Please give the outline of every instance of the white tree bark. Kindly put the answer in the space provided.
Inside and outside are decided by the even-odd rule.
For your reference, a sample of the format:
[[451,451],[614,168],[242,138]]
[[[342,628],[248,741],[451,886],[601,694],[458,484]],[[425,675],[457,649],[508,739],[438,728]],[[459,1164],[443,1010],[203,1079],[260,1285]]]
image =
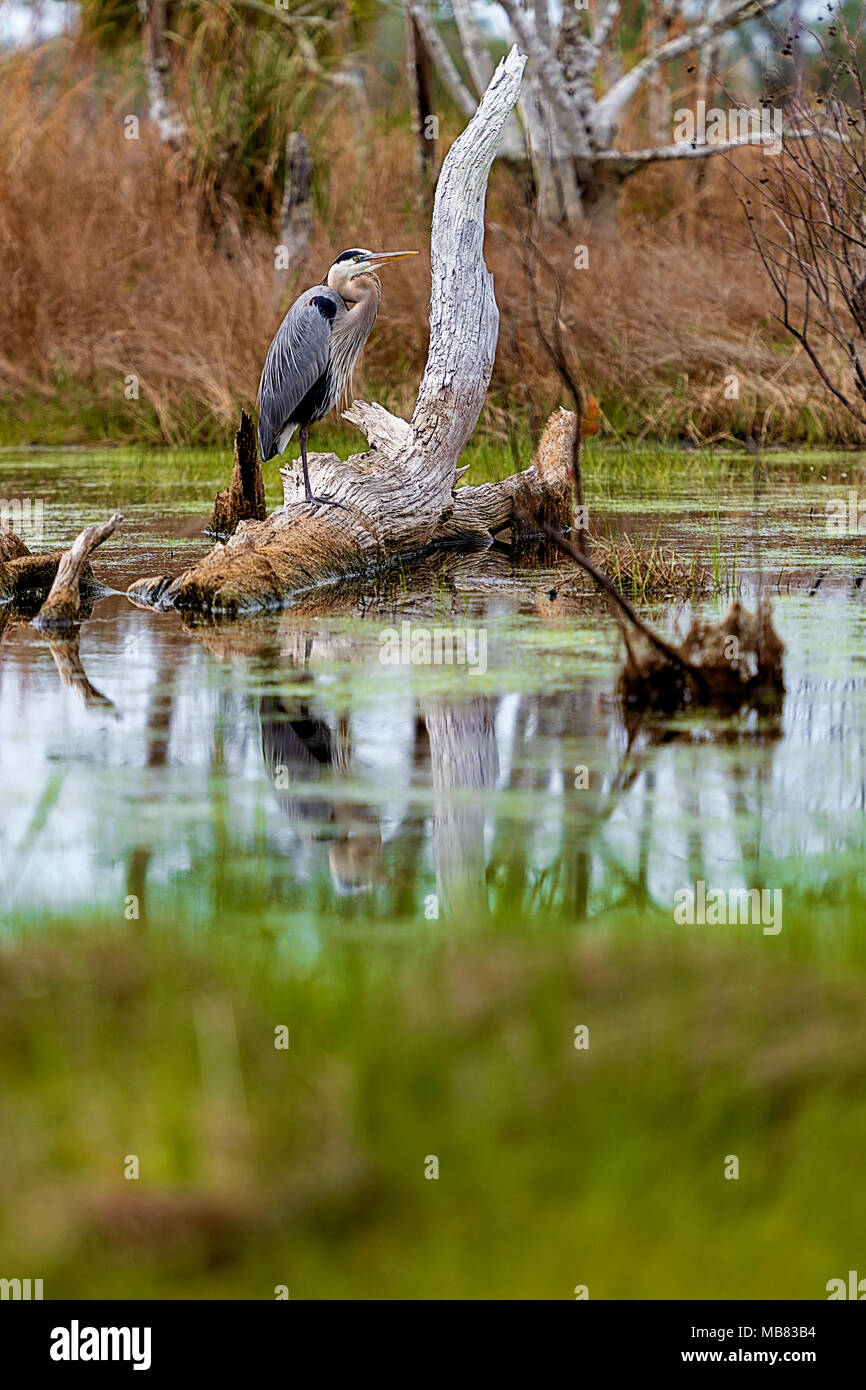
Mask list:
[[452,0],[455,19],[461,42],[464,57],[470,77],[479,96],[485,91],[492,76],[493,66],[483,33],[474,13],[472,0]]
[[145,30],[145,67],[148,95],[149,116],[163,143],[176,145],[182,142],[186,134],[184,121],[171,100],[169,90],[169,76],[170,64],[165,42],[165,0],[138,0],[140,17]]
[[[493,73],[493,64],[482,28],[477,19],[473,6],[473,0],[453,0],[453,8],[464,57],[476,94],[480,99],[489,84]],[[526,142],[514,115],[507,119],[503,133],[500,150],[503,158],[518,161],[526,157]],[[527,98],[523,92],[518,99],[517,108],[528,132],[531,113],[527,111]]]
[[[609,223],[616,209],[621,183],[638,169],[658,160],[701,158],[730,150],[742,143],[766,143],[762,137],[711,146],[664,144],[665,104],[671,105],[664,77],[664,64],[691,51],[703,53],[741,23],[775,8],[782,0],[717,0],[693,17],[685,32],[664,40],[661,25],[655,47],[625,73],[620,70],[613,33],[621,14],[621,0],[600,0],[591,7],[591,18],[577,0],[563,0],[551,9],[548,0],[501,0],[517,42],[528,55],[530,96],[524,96],[521,108],[541,202],[554,179],[559,190],[560,210],[569,220],[583,209],[597,208],[600,219]],[[650,83],[655,145],[645,151],[616,150],[614,142],[625,110],[641,93]],[[477,82],[488,60],[486,43],[468,0],[454,0],[454,10],[466,65],[472,80]],[[446,51],[442,77],[451,86],[460,79]],[[424,0],[412,0],[430,30],[436,30]],[[664,10],[663,19],[682,14],[676,0]]]
[[713,37],[729,31],[745,20],[765,13],[779,4],[781,0],[731,0],[708,19],[660,45],[621,77],[597,103],[596,124],[603,138],[607,135],[606,144],[612,140],[617,118],[639,89],[656,71],[661,64],[701,46]]

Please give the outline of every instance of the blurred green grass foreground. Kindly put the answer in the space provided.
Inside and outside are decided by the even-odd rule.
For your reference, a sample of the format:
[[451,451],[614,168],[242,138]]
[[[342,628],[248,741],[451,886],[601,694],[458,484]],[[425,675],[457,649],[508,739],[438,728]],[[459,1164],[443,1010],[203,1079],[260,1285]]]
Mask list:
[[837,944],[863,920],[862,901],[786,924],[786,943],[652,932],[643,922],[566,926],[541,936],[501,923],[481,936],[382,937],[324,936],[324,950],[303,952],[308,923],[291,947],[252,914],[230,916],[208,932],[179,930],[176,923],[10,925],[0,959],[0,1183],[3,1192],[0,1275],[43,1279],[45,1297],[274,1298],[282,1285],[292,1298],[572,1298],[581,1284],[591,1298],[826,1298],[826,1281],[866,1266],[866,1217],[861,1190],[866,1135],[865,1040],[862,964],[836,951],[818,968],[807,945],[831,931]]

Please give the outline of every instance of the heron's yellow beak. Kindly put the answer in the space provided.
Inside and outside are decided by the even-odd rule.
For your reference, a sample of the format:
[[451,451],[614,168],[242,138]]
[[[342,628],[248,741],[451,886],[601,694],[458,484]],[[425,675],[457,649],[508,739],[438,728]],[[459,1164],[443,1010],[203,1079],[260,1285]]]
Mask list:
[[375,270],[387,262],[416,255],[420,253],[413,251],[386,252],[372,253],[369,258],[369,262]]

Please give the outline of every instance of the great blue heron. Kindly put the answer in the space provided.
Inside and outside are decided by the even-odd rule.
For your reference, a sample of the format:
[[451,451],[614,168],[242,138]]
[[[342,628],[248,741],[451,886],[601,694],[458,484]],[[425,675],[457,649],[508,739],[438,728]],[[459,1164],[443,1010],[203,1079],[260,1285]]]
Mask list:
[[307,503],[330,503],[330,497],[314,497],[310,485],[306,450],[309,425],[325,416],[338,402],[349,398],[353,370],[375,322],[379,309],[381,286],[375,270],[389,262],[418,253],[410,251],[380,253],[358,248],[342,252],[331,265],[324,282],[303,292],[289,308],[269,348],[260,383],[257,404],[259,411],[258,440],[263,463],[285,450],[298,428]]

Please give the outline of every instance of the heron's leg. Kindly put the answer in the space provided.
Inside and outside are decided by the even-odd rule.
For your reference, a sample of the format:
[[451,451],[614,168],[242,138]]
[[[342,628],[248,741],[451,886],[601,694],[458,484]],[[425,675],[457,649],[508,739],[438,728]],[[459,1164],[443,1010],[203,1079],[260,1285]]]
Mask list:
[[334,501],[329,497],[316,497],[312,492],[309,476],[306,449],[308,434],[308,426],[301,426],[299,430],[299,437],[305,488],[305,502],[334,506],[349,510],[344,505]]
[[312,493],[309,476],[306,444],[307,446],[308,431],[307,426],[302,425],[299,430],[299,437],[306,497],[307,502],[312,499]]

